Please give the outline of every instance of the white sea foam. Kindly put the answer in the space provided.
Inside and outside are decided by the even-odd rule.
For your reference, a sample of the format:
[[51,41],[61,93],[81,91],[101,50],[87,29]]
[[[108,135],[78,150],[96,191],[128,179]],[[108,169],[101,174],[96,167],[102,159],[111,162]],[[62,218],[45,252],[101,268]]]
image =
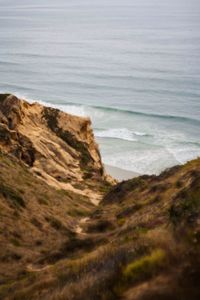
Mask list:
[[180,164],[183,164],[190,160],[194,159],[196,157],[200,157],[200,148],[196,145],[189,145],[185,144],[185,145],[170,146],[165,149],[167,149],[169,153],[171,153]]
[[147,133],[135,131],[134,134],[138,136],[148,136],[148,134]]
[[165,169],[173,166],[179,164],[183,164],[192,159],[196,157],[200,157],[200,149],[198,146],[185,144],[185,145],[176,144],[176,145],[163,146],[158,146],[140,149],[134,149],[134,147],[129,151],[123,151],[117,152],[106,154],[106,152],[103,156],[104,163],[115,167],[119,167],[123,169],[135,172],[141,174],[155,174],[157,175]]
[[145,150],[128,151],[126,152],[107,155],[104,156],[104,160],[105,164],[108,164],[112,166],[119,167],[126,170],[130,170],[137,173],[142,174],[158,174],[163,170],[168,167],[172,166],[178,163],[172,154],[171,154],[163,148],[158,148],[160,149],[149,150],[145,149]]
[[137,141],[137,140],[134,136],[133,132],[130,130],[126,128],[113,128],[115,129],[101,130],[102,131],[98,130],[95,131],[95,135],[96,137],[107,138],[111,138],[120,139],[128,141]]
[[66,112],[73,115],[85,117],[86,116],[88,116],[88,112],[87,114],[86,109],[84,106],[78,105],[59,105],[59,108],[65,112]]

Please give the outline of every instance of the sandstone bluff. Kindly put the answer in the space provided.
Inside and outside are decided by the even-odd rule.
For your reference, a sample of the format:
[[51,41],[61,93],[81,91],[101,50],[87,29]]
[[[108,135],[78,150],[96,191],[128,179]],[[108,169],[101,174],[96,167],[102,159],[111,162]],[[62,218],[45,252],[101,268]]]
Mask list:
[[[29,103],[12,95],[1,95],[0,102],[0,148],[5,152],[13,155],[30,167],[32,172],[52,186],[77,192],[82,194],[89,195],[90,191],[86,182],[91,182],[92,178],[100,181],[109,177],[105,175],[99,151],[98,146],[95,142],[90,119],[70,115],[56,109],[42,106],[38,103]],[[98,201],[99,195],[93,192],[92,202]]]

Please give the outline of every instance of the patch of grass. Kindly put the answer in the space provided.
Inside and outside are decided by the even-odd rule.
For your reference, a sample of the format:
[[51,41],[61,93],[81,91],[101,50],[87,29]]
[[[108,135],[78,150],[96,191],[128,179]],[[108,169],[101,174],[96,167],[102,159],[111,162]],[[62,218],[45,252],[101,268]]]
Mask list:
[[[180,192],[177,196],[175,200],[176,200],[176,203],[172,204],[172,205],[169,210],[169,217],[172,223],[175,225],[179,224],[182,220],[186,219],[190,222],[197,217],[198,213],[200,209],[200,187],[198,181],[197,183],[197,187],[191,190],[190,189],[185,189]],[[192,185],[196,185],[196,181],[195,184],[193,181]]]
[[99,189],[100,191],[100,192],[104,193],[108,193],[111,189],[113,186],[112,187],[111,183],[104,181],[103,185],[101,185]]
[[84,217],[88,216],[89,212],[88,214],[88,211],[77,209],[73,209],[69,211],[66,213],[72,217]]
[[143,207],[143,204],[135,204],[129,207],[126,207],[124,210],[117,214],[117,218],[121,218],[128,217],[128,216],[133,214]]
[[138,225],[135,229],[135,233],[139,234],[143,234],[147,233],[149,229],[144,225],[142,226],[141,224],[139,227]]
[[[99,249],[92,252],[80,258],[76,259],[72,261],[66,261],[66,263],[61,265],[57,270],[55,269],[57,275],[64,285],[71,280],[75,279],[80,279],[90,272],[94,275],[98,272],[102,270],[103,271],[112,272],[115,270],[119,270],[119,266],[122,262],[124,260],[125,252],[119,248],[116,248],[110,245],[106,245],[99,248]],[[104,280],[108,285],[110,285],[108,281]],[[112,268],[109,266],[112,265]]]
[[76,139],[75,135],[73,135],[70,131],[64,130],[58,126],[58,124],[59,110],[51,108],[44,108],[44,114],[43,112],[44,118],[45,118],[50,129],[65,142],[70,146],[80,153],[81,157],[80,167],[84,170],[86,166],[88,166],[89,163],[93,161],[88,149],[88,145],[87,144]]
[[169,184],[165,183],[155,183],[153,184],[152,184],[149,190],[149,193],[162,193],[166,191],[170,186]]
[[111,220],[101,219],[103,220],[98,220],[98,221],[89,225],[87,229],[87,232],[107,232],[105,231],[113,230],[115,227]]
[[74,188],[80,190],[84,190],[85,188],[85,184],[80,182],[79,182],[72,184]]
[[125,283],[130,282],[138,281],[139,280],[143,280],[154,274],[165,264],[166,260],[166,253],[161,249],[156,249],[150,254],[138,259],[127,265],[123,272],[123,280]]
[[72,192],[67,190],[61,189],[59,190],[58,191],[58,192],[61,196],[66,197],[68,197],[72,199],[73,197]]
[[17,211],[16,207],[13,213],[14,218],[19,219],[20,218],[20,214],[18,210]]
[[180,179],[175,183],[176,188],[182,188],[184,184],[184,181]]
[[112,188],[104,198],[102,202],[104,205],[109,204],[116,202],[120,202],[120,204],[128,193],[137,189],[138,190],[142,190],[147,187],[147,182],[142,177],[138,177],[127,181],[124,181],[118,184]]
[[51,264],[53,264],[67,257],[73,258],[81,251],[91,251],[94,247],[96,245],[96,241],[93,240],[95,239],[89,238],[79,239],[74,232],[68,230],[68,232],[66,229],[66,237],[68,237],[68,240],[64,242],[64,244],[58,249],[54,251],[47,251],[43,252],[43,257],[37,262],[42,264],[46,263]]
[[126,243],[133,242],[131,241],[135,240],[135,237],[133,235],[127,234],[129,235],[124,235],[123,238],[123,242]]
[[4,284],[0,286],[0,299],[4,299],[4,297],[6,293],[7,292],[11,289],[14,283],[14,281],[10,281],[9,283]]
[[92,171],[91,173],[90,171],[92,170],[84,169],[83,172],[83,179],[88,180],[86,179],[91,179],[93,175]]
[[59,230],[64,229],[65,227],[60,220],[52,216],[49,216],[45,218],[50,224],[54,229]]
[[6,199],[10,201],[10,203],[16,207],[17,208],[23,207],[24,208],[26,206],[23,198],[20,194],[20,193],[16,191],[12,188],[8,186],[1,182],[0,185],[0,192]]
[[14,246],[19,247],[21,246],[19,245],[21,245],[19,240],[15,238],[12,238],[10,241]]
[[31,220],[31,223],[36,227],[41,230],[42,228],[43,227],[41,222],[37,219],[33,217]]
[[88,164],[92,159],[90,154],[88,150],[88,146],[85,143],[78,141],[72,133],[68,131],[65,131],[61,130],[60,135],[61,138],[68,144],[73,148],[77,150],[81,155],[81,166],[84,168],[85,165],[89,165]]
[[47,195],[41,195],[38,199],[38,203],[42,205],[48,205],[48,201],[49,199]]
[[175,166],[171,168],[169,168],[162,172],[159,176],[159,180],[163,181],[169,177],[172,176],[177,173],[181,170],[181,166],[180,165],[176,165],[178,166]]
[[119,218],[117,219],[117,223],[119,226],[123,226],[126,221],[126,219],[122,217],[123,218]]

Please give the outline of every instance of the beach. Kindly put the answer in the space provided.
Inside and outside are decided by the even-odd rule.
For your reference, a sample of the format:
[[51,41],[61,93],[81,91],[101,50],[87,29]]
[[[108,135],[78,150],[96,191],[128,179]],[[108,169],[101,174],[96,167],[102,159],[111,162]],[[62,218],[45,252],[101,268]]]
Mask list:
[[106,165],[104,165],[105,169],[107,174],[112,176],[113,178],[119,180],[117,181],[121,181],[131,179],[135,177],[140,176],[140,174],[138,174],[138,173],[126,170],[116,167],[107,165]]

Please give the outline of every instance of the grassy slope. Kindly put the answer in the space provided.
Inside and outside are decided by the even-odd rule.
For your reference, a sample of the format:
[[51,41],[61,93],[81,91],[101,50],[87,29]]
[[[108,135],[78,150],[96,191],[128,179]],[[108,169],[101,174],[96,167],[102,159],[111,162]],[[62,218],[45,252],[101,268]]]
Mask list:
[[[12,256],[0,265],[5,266],[2,275],[8,266],[16,268],[16,274],[9,273],[9,267],[6,275],[1,276],[2,283],[0,290],[1,297],[7,299],[62,299],[89,300],[97,299],[101,300],[118,299],[134,300],[169,299],[189,299],[196,300],[200,298],[199,284],[200,280],[200,261],[199,257],[200,243],[200,159],[189,163],[184,166],[172,168],[159,176],[145,176],[121,183],[115,187],[107,194],[99,207],[94,211],[86,202],[78,201],[77,196],[73,194],[73,200],[68,196],[51,189],[36,179],[23,167],[5,157],[1,158],[1,177],[4,185],[9,182],[9,188],[15,187],[16,198],[12,193],[2,198],[1,207],[2,234],[1,240],[6,246],[0,256],[5,258],[11,250]],[[71,231],[77,216],[66,211],[70,206],[70,211],[75,203],[83,210],[85,214],[90,211],[90,219],[82,225],[85,233],[74,236]],[[47,215],[59,219],[62,225],[46,220]],[[38,203],[39,196],[43,198],[44,194],[48,199],[48,204]],[[30,222],[33,217],[43,224],[42,230],[36,226],[37,222]],[[33,268],[25,268],[30,262],[34,263]],[[11,171],[7,164],[14,164],[11,177]],[[19,203],[13,205],[13,198]],[[54,249],[58,249],[56,253],[52,253]],[[19,200],[21,196],[23,201]]]
[[76,235],[74,231],[77,222],[80,218],[89,214],[94,208],[89,199],[83,196],[62,190],[56,190],[34,176],[25,165],[21,164],[15,159],[9,156],[0,153],[0,246],[0,259],[1,263],[0,274],[0,284],[11,282],[26,275],[27,267],[30,263],[36,264],[40,262],[53,262],[63,255],[62,248],[65,247],[67,253],[67,247],[76,241]]

